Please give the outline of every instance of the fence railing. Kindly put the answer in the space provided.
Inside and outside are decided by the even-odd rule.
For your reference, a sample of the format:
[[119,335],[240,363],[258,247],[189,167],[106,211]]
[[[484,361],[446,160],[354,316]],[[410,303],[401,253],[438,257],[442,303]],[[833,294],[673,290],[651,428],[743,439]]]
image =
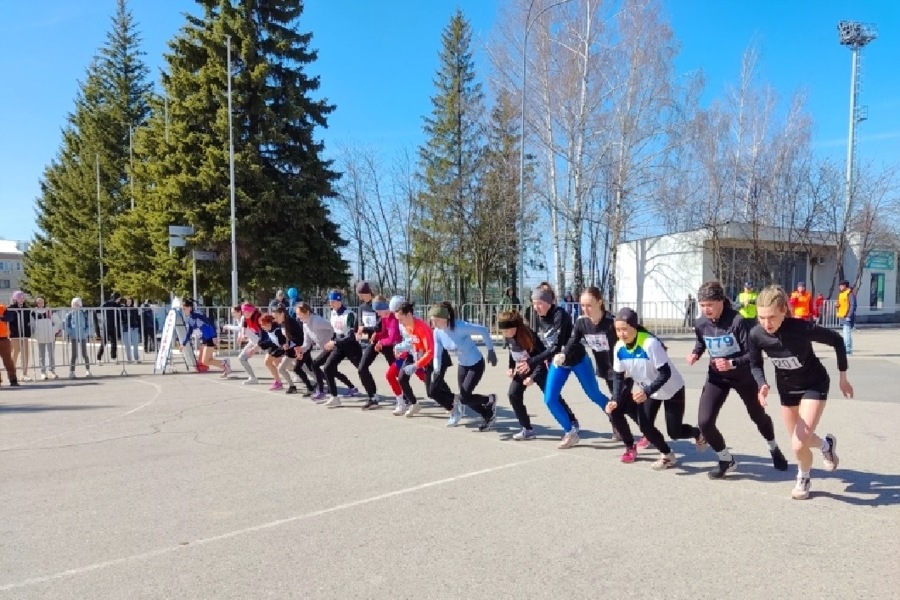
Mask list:
[[[88,307],[79,309],[63,308],[8,308],[16,322],[10,324],[11,333],[13,348],[18,350],[15,362],[28,379],[36,379],[51,370],[62,378],[77,366],[81,368],[92,365],[118,365],[123,375],[128,373],[128,364],[152,364],[155,360],[161,332],[169,308],[165,306],[141,306],[125,308]],[[639,303],[619,302],[609,309],[614,312],[624,305],[634,308],[647,328],[660,336],[690,334],[697,314],[688,314],[682,302],[647,302]],[[235,355],[239,350],[236,333],[225,326],[236,324],[229,306],[214,306],[198,308],[216,325],[218,333],[218,352],[224,355]],[[457,308],[458,318],[487,326],[494,338],[501,336],[496,319],[505,306],[498,304],[480,304],[468,303]],[[819,324],[832,328],[839,327],[835,301],[826,301],[819,317]],[[535,328],[538,317],[530,306],[525,306],[523,316]],[[312,307],[315,313],[328,319],[331,309],[326,305]],[[575,317],[581,312],[578,304],[562,304],[563,308]],[[428,306],[416,306],[416,315],[425,318]],[[87,356],[80,356],[83,348]]]

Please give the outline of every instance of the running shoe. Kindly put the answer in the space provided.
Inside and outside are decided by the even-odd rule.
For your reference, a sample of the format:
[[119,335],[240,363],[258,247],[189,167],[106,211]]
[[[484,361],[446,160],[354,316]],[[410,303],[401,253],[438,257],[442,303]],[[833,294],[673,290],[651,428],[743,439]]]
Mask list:
[[283,389],[283,385],[280,381],[276,381],[270,386],[269,390],[272,391],[279,391]]
[[76,379],[76,376],[75,371],[70,371],[68,378],[71,380],[72,379]]
[[41,381],[46,381],[48,378],[46,374],[45,373],[41,373],[39,378],[40,378]]
[[708,472],[708,477],[711,479],[721,479],[725,478],[726,474],[736,469],[736,462],[733,458],[729,461],[723,461],[721,460],[717,462],[717,466]]
[[86,369],[85,372],[85,377],[88,378],[92,378],[93,376],[90,370],[91,369]]
[[634,463],[637,457],[637,452],[636,448],[632,447],[631,448],[627,448],[621,457],[621,462],[626,463]]
[[296,394],[298,393],[297,389],[295,385],[291,384],[286,390],[286,394]]
[[495,400],[489,405],[489,409],[491,412],[489,417],[484,419],[483,423],[479,426],[478,430],[481,432],[485,432],[490,430],[494,425],[496,421],[496,412],[493,408],[494,403],[495,405]]
[[56,371],[50,371],[48,374],[48,378],[54,380],[58,379],[58,375],[54,372]]
[[309,398],[313,396],[316,392],[315,388],[311,388],[306,390],[301,395],[305,398]]
[[379,405],[377,398],[373,396],[368,398],[365,404],[363,405],[362,410],[369,410],[378,409]]
[[808,498],[810,490],[811,480],[809,477],[802,477],[798,476],[795,486],[791,493],[791,498],[798,500],[804,500]]
[[651,445],[650,444],[649,440],[645,437],[641,437],[637,442],[635,447],[642,450],[647,448]]
[[409,407],[405,413],[406,418],[410,418],[418,414],[421,409],[421,404],[417,403],[409,406]]
[[339,407],[341,406],[341,401],[339,397],[335,395],[330,398],[325,404],[325,406],[330,408]]
[[831,472],[835,471],[839,464],[839,458],[836,452],[836,445],[837,441],[835,436],[831,434],[828,434],[824,437],[829,449],[822,451],[825,470]]
[[256,377],[249,377],[243,381],[242,384],[245,385],[254,385],[258,384],[258,381]]
[[458,399],[456,399],[452,408],[447,422],[447,427],[454,427],[458,426],[461,420],[462,416],[462,406]]
[[659,471],[666,470],[673,467],[677,465],[677,460],[673,452],[667,455],[661,453],[660,457],[651,465],[651,469]]
[[321,391],[314,393],[314,395],[310,398],[317,403],[323,403],[327,398],[327,396],[325,392]]
[[354,387],[350,387],[345,393],[344,396],[348,398],[354,397],[358,395],[359,393],[358,389]]
[[395,409],[393,410],[392,414],[396,416],[401,416],[405,414],[408,408],[408,407],[405,401],[401,399],[398,399],[396,405]]
[[780,448],[777,447],[773,450],[769,450],[772,457],[774,468],[780,471],[787,471],[789,466],[787,460],[783,454]]
[[221,376],[222,378],[226,378],[230,375],[232,371],[229,360],[227,359],[223,361],[223,371]]
[[558,445],[558,449],[567,449],[573,447],[579,443],[580,439],[577,431],[573,427],[573,429],[564,435],[561,441]]
[[512,439],[516,441],[523,441],[532,440],[536,439],[536,433],[531,429],[522,428],[521,431],[513,435]]

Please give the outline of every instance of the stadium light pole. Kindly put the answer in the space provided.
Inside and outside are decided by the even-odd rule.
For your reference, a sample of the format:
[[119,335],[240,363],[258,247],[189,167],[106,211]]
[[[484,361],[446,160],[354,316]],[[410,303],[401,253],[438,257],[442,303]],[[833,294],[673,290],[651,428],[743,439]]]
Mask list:
[[[520,143],[520,179],[519,202],[518,269],[518,285],[520,294],[525,294],[524,258],[525,248],[524,222],[525,218],[525,146],[527,79],[527,47],[528,38],[531,28],[545,12],[572,0],[560,0],[543,8],[532,19],[531,15],[536,0],[531,0],[525,20],[526,25],[523,42],[522,57],[522,77]],[[520,297],[523,307],[526,300]]]

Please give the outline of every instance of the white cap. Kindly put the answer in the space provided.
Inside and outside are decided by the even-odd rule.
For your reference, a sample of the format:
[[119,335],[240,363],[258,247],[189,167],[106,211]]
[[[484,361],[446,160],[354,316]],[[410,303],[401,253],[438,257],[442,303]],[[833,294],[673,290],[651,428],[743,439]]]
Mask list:
[[399,309],[402,304],[406,302],[405,297],[398,295],[394,295],[390,300],[389,305],[389,309],[391,312],[395,312]]

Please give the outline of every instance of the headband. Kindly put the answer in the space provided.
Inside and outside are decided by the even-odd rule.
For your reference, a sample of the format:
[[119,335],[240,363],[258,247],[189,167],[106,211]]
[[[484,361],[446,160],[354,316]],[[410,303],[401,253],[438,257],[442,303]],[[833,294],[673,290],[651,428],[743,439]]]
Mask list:
[[518,327],[518,322],[515,320],[510,320],[506,321],[502,320],[498,322],[498,329],[512,329]]
[[532,296],[532,301],[540,301],[544,302],[548,304],[553,304],[554,300],[554,296],[552,292],[548,290],[542,288],[538,288],[533,291]]
[[384,311],[389,310],[390,306],[389,302],[385,301],[381,302],[374,302],[373,305],[373,309],[377,311]]

